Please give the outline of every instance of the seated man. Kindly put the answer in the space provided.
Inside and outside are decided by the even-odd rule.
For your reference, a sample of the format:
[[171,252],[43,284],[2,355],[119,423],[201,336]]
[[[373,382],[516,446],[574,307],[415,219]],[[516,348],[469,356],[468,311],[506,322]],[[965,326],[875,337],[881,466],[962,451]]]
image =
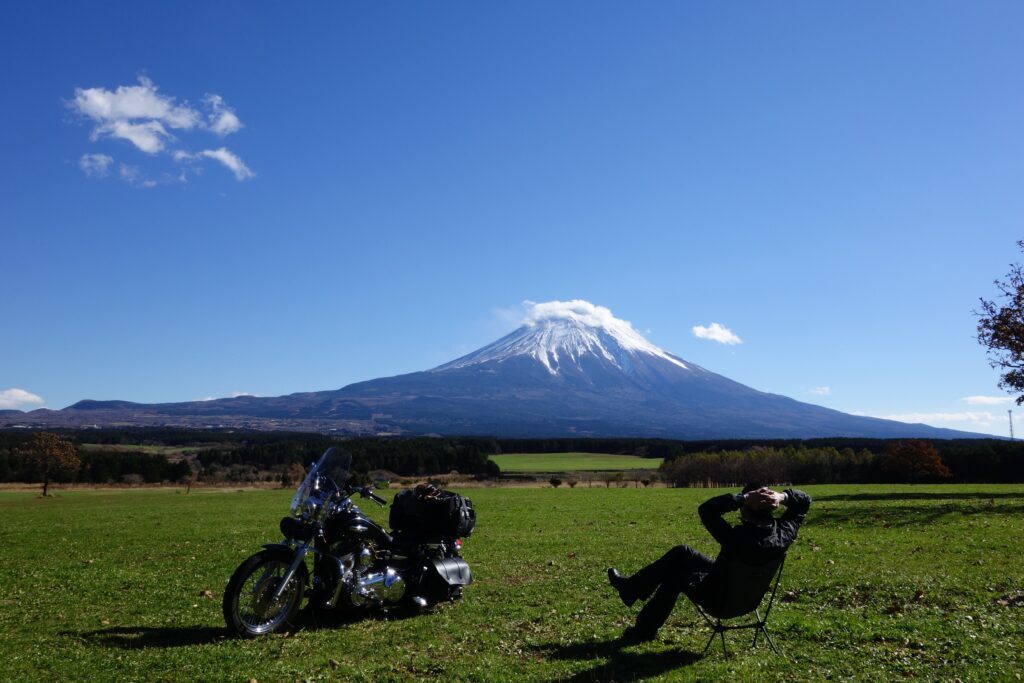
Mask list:
[[[812,501],[808,495],[796,489],[788,489],[782,493],[754,484],[749,484],[738,494],[726,494],[712,498],[701,505],[698,510],[703,524],[721,546],[717,559],[713,560],[687,545],[677,545],[657,560],[630,577],[622,577],[614,567],[608,570],[609,581],[628,607],[638,600],[650,600],[639,613],[635,626],[626,629],[621,638],[622,643],[636,643],[651,640],[670,614],[680,593],[684,593],[697,604],[707,606],[724,597],[720,573],[715,569],[734,559],[752,565],[761,565],[778,560],[793,542]],[[742,523],[733,527],[723,519],[723,514],[740,509]],[[781,505],[786,507],[786,512],[779,518],[773,517],[772,510]]]

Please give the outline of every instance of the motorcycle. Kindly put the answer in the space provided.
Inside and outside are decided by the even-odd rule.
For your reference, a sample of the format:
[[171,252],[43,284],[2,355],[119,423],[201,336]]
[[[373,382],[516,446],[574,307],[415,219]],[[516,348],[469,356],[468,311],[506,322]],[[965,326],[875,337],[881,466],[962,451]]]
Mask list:
[[[365,516],[353,501],[355,495],[384,507],[388,503],[369,488],[350,483],[352,456],[346,450],[332,446],[314,463],[292,497],[291,514],[280,521],[283,541],[263,545],[263,550],[244,560],[231,577],[224,592],[223,613],[228,628],[241,637],[253,637],[281,631],[293,626],[305,596],[311,609],[368,611],[401,607],[422,610],[440,602],[458,599],[472,579],[469,565],[461,556],[462,536],[468,536],[475,526],[475,513],[469,499],[425,485],[396,494],[390,513],[391,533]],[[312,572],[306,564],[311,555]]]

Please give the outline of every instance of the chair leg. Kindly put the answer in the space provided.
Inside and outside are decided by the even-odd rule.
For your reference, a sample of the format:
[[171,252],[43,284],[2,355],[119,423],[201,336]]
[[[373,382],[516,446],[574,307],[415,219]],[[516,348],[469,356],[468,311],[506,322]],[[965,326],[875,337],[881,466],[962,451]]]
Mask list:
[[763,632],[768,643],[775,654],[778,655],[779,653],[773,641],[764,626],[761,626],[759,630]]
[[711,635],[704,649],[703,654],[707,653],[717,634],[717,631],[713,630],[712,631]]
[[728,658],[728,653],[726,647],[725,639],[724,634],[725,632],[724,629],[718,632],[720,634],[723,651],[723,656]]
[[763,629],[763,625],[764,623],[757,609],[755,609],[754,613],[757,618],[758,624],[757,628],[754,629],[754,635],[752,645],[752,647],[756,647],[758,639],[759,631]]

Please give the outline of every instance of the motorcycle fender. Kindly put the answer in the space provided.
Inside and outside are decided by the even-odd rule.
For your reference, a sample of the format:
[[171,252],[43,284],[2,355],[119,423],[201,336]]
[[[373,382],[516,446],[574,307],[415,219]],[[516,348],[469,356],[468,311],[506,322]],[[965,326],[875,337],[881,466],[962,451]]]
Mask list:
[[263,544],[262,547],[269,550],[283,550],[292,553],[296,552],[295,551],[294,547],[284,543],[270,543],[266,544]]

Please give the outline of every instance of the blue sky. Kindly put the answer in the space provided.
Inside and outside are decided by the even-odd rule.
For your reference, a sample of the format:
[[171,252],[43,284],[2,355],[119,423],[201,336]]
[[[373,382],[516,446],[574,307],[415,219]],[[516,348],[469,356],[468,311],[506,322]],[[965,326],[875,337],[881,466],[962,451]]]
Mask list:
[[[1018,3],[404,3],[35,3],[6,4],[0,30],[2,121],[0,407],[59,408],[84,398],[171,402],[244,393],[267,395],[336,388],[355,381],[434,367],[491,341],[514,327],[522,301],[583,299],[608,308],[665,350],[756,388],[860,414],[911,417],[931,424],[1005,435],[1007,406],[974,336],[974,307],[1019,255],[1014,244],[1022,235],[1024,160],[1024,7]],[[743,340],[727,345],[694,334],[714,322]]]

